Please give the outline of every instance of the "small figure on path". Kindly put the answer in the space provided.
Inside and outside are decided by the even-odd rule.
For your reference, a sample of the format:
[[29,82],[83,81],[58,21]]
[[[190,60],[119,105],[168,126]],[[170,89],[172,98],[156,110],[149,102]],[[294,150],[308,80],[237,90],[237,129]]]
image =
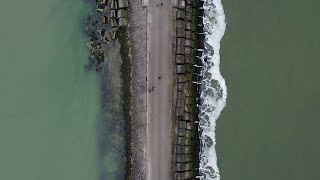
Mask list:
[[148,93],[149,93],[154,90],[154,86],[150,86],[149,90],[148,88]]

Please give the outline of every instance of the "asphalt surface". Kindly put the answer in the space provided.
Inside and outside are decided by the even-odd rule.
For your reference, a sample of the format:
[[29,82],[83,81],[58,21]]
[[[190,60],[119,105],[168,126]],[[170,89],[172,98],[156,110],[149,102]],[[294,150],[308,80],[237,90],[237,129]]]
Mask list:
[[147,180],[169,180],[171,173],[171,131],[172,121],[171,117],[172,97],[172,60],[170,56],[171,54],[171,15],[170,17],[171,9],[171,0],[153,0],[149,2],[148,23],[148,64],[147,87],[150,88],[154,85],[154,90],[148,93],[147,98],[147,132],[148,136],[147,147],[147,167],[148,165],[147,176]]

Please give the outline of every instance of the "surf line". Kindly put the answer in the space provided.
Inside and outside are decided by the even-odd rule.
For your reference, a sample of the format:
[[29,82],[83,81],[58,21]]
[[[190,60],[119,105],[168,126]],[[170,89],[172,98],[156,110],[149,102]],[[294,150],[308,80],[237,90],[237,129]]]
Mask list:
[[217,156],[215,148],[216,142],[215,133],[216,125],[216,121],[219,117],[221,112],[226,105],[227,93],[227,87],[225,81],[220,72],[220,52],[219,54],[221,40],[225,32],[226,27],[225,16],[221,0],[204,0],[204,16],[203,16],[205,40],[205,52],[202,58],[204,66],[202,72],[203,79],[202,86],[202,91],[200,96],[201,100],[199,118],[199,130],[201,147],[200,148],[200,164],[199,168],[200,174],[200,179],[213,180],[220,180],[219,169],[217,163]]

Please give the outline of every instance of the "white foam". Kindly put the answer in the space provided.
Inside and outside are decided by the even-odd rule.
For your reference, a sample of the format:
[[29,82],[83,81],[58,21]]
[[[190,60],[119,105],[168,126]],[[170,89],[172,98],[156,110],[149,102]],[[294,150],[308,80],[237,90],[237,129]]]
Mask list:
[[204,63],[204,67],[202,73],[204,78],[203,81],[201,96],[202,103],[200,107],[199,119],[200,123],[199,130],[201,134],[201,141],[200,164],[200,171],[201,179],[210,180],[220,180],[219,169],[217,165],[217,157],[215,147],[216,143],[215,134],[216,121],[226,104],[227,94],[227,89],[225,81],[220,72],[220,56],[219,52],[220,48],[220,42],[224,34],[226,27],[225,16],[221,0],[205,0],[204,7],[204,26],[206,38],[205,41],[206,52],[203,58],[207,58],[207,63]]

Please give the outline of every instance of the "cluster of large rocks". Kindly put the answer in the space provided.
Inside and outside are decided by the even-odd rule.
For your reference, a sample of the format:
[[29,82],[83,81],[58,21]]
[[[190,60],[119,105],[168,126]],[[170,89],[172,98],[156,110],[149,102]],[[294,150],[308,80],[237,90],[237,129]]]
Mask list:
[[99,65],[104,61],[105,53],[105,45],[116,38],[116,34],[118,30],[118,28],[127,27],[128,23],[128,0],[96,0],[96,7],[97,12],[93,15],[89,16],[88,17],[85,24],[85,36],[89,37],[89,41],[87,45],[91,52],[91,54],[89,58],[89,62],[86,69],[90,69],[95,67],[96,71],[99,71],[103,68]]
[[176,51],[175,58],[176,62],[177,84],[176,121],[177,134],[176,135],[175,157],[174,161],[175,163],[174,178],[178,180],[183,179],[198,179],[199,173],[198,166],[199,168],[199,142],[200,144],[198,129],[198,109],[200,94],[202,77],[200,76],[203,64],[202,55],[204,47],[203,42],[204,38],[203,31],[203,22],[202,18],[203,14],[202,5],[203,7],[203,1],[197,0],[178,0],[177,2],[175,18],[176,30]]
[[118,28],[121,27],[127,27],[128,23],[128,10],[127,12],[128,6],[128,0],[99,0],[100,2],[98,6],[97,7],[97,12],[101,14],[101,20],[103,24],[107,25],[108,34],[101,34],[102,37],[110,39],[115,39],[115,35]]

